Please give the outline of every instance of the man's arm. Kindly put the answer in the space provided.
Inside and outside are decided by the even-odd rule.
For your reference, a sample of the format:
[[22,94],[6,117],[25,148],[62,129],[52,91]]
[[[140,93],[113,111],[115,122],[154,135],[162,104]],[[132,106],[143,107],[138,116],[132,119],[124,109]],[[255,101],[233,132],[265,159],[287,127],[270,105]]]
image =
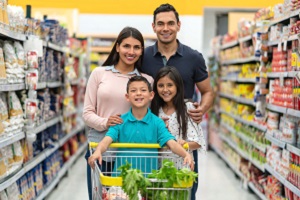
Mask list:
[[174,153],[182,157],[183,159],[184,157],[184,164],[189,164],[189,165],[192,171],[193,169],[194,171],[194,162],[190,154],[179,144],[174,140],[170,140],[166,143],[167,145],[173,153]]
[[203,114],[207,112],[211,106],[212,106],[214,97],[214,93],[211,87],[210,83],[210,79],[209,77],[204,80],[200,82],[196,83],[196,85],[201,94],[201,101],[200,106],[198,103],[194,103],[194,106],[197,108],[194,110],[189,110],[188,112],[190,116],[196,123],[200,123],[202,120]]
[[102,153],[104,153],[112,142],[113,142],[113,139],[111,137],[107,136],[105,136],[98,145],[94,153],[89,157],[88,162],[90,166],[94,169],[95,165],[94,167],[94,161],[98,160],[101,166],[102,162]]

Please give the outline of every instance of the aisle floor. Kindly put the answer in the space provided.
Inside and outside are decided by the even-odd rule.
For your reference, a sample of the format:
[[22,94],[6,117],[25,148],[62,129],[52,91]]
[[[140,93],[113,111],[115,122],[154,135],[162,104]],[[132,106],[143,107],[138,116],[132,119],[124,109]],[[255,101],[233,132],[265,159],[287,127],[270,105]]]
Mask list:
[[[234,174],[226,165],[224,161],[219,158],[214,152],[210,151],[205,155],[201,155],[199,165],[199,186],[197,194],[197,200],[257,200],[259,199],[256,195],[249,192],[242,188],[241,181]],[[73,166],[70,170],[68,176],[62,179],[57,188],[48,196],[47,200],[83,200],[88,199],[86,183],[86,164],[83,154]]]

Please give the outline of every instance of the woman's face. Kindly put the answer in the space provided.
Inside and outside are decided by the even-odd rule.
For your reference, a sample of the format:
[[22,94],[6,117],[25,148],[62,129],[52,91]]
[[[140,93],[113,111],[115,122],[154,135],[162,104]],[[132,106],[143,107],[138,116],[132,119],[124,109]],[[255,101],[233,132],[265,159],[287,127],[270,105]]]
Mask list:
[[134,67],[134,65],[140,57],[142,54],[143,49],[142,45],[140,41],[132,37],[129,37],[125,39],[119,44],[117,44],[116,49],[119,54],[120,60],[119,58],[119,63],[122,64],[123,64],[129,67]]
[[159,96],[167,103],[172,102],[173,99],[177,93],[177,88],[173,80],[172,80],[167,76],[163,76],[165,77],[160,78],[157,83],[157,91]]

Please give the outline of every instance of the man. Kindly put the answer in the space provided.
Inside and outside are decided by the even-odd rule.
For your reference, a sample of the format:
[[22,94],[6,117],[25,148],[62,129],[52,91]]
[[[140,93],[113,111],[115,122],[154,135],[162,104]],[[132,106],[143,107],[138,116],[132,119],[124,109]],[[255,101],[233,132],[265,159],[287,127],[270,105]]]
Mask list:
[[[195,83],[201,94],[201,104],[195,103],[196,109],[187,111],[195,122],[200,123],[203,115],[212,105],[214,95],[210,83],[206,66],[202,54],[195,50],[194,50],[187,46],[180,43],[177,39],[177,32],[180,32],[181,23],[179,19],[179,15],[173,6],[169,4],[161,4],[154,12],[154,17],[152,25],[153,29],[157,36],[157,42],[152,46],[146,48],[145,50],[142,68],[142,72],[151,75],[154,79],[159,69],[167,65],[176,67],[182,77],[184,82],[185,98],[188,99],[192,99],[194,90]],[[195,167],[195,172],[198,172],[198,166],[197,164],[198,156],[196,151],[194,151]],[[195,195],[198,185],[196,184],[192,191],[192,199],[195,199]]]

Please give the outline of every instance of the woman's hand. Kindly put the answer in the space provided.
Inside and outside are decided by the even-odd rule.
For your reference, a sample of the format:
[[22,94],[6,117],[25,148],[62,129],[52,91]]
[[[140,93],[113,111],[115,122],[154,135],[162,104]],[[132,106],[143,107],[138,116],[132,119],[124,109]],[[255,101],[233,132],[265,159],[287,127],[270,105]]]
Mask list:
[[123,122],[123,121],[120,116],[121,116],[121,114],[117,114],[117,115],[110,116],[108,119],[107,124],[106,122],[106,126],[108,129],[111,125],[112,126],[119,124],[122,124]]
[[95,163],[94,165],[95,161],[96,161],[98,160],[100,165],[102,165],[102,156],[101,152],[97,151],[95,151],[88,159],[88,163],[91,167],[93,170],[95,167]]

